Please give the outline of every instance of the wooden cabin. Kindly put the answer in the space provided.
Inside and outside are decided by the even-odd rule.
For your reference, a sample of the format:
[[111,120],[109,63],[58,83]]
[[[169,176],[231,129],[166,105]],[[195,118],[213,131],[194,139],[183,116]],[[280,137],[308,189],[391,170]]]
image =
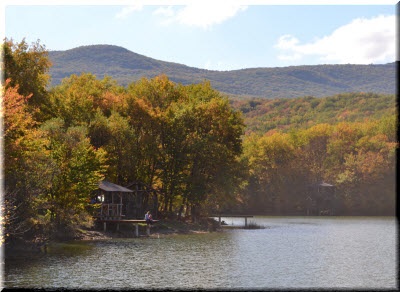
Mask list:
[[100,208],[96,217],[102,220],[120,220],[125,218],[126,214],[127,206],[127,202],[130,201],[130,197],[134,197],[134,191],[116,184],[106,181],[100,181],[98,190],[96,190],[94,195],[92,199],[92,203],[96,203],[101,204]]
[[[97,223],[102,223],[106,232],[107,228],[107,224],[115,224],[117,232],[119,229],[119,225],[123,223],[134,224],[135,226],[135,235],[139,237],[139,223],[147,223],[144,219],[145,212],[147,211],[148,198],[151,193],[156,197],[157,197],[155,190],[140,183],[136,182],[124,187],[104,180],[99,183],[99,187],[93,194],[91,202],[100,206],[97,211],[97,215],[93,216],[97,219]],[[146,234],[150,236],[150,228],[148,223]],[[157,220],[153,220],[154,223],[159,221]],[[129,188],[128,187],[133,187],[133,190]]]
[[[133,182],[124,187],[104,180],[99,183],[99,187],[95,192],[92,198],[92,203],[101,204],[99,209],[95,217],[101,220],[142,219],[143,219],[146,211],[151,210],[157,211],[157,198],[156,191],[152,188],[140,182]],[[157,218],[157,215],[152,212],[154,217]]]
[[335,211],[336,198],[335,195],[335,186],[324,182],[322,182],[317,184],[309,186],[308,189],[308,193],[306,205],[307,205],[307,215],[334,215]]

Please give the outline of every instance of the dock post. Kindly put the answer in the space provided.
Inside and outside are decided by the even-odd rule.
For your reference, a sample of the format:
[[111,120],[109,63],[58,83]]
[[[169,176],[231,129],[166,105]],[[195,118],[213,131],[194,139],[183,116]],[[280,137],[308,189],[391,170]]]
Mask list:
[[105,232],[106,230],[106,222],[103,223],[104,229]]
[[150,227],[148,223],[146,230],[148,236],[150,236]]
[[247,217],[245,217],[245,227],[247,227]]
[[139,224],[138,223],[134,224],[135,226],[135,236],[138,237],[139,237]]
[[221,227],[221,216],[219,216],[219,227]]
[[119,223],[117,223],[117,226],[116,230],[119,231]]

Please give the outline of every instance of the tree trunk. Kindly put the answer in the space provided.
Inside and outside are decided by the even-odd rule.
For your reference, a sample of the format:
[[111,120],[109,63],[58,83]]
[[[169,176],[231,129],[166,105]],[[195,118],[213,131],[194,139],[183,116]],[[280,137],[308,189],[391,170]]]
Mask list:
[[172,201],[172,196],[170,196],[169,200],[168,204],[169,202],[168,211],[170,213],[172,213],[172,205],[173,199]]
[[154,208],[155,216],[156,220],[158,217],[158,197],[156,192],[154,190],[153,192]]
[[163,205],[162,209],[164,213],[167,213],[168,209],[168,205],[169,197],[165,192],[163,200]]
[[180,207],[178,214],[178,220],[181,220],[182,218],[182,214],[184,207],[184,206],[186,203],[186,197],[184,197],[183,201]]
[[195,223],[197,222],[197,213],[196,215],[197,210],[196,206],[193,204],[191,207],[191,212],[192,222]]

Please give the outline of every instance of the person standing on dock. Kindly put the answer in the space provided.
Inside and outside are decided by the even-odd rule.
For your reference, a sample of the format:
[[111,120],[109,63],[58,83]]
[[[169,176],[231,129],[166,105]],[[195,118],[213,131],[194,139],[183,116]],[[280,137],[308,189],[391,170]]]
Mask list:
[[145,215],[145,220],[149,227],[150,226],[153,224],[152,216],[149,210]]

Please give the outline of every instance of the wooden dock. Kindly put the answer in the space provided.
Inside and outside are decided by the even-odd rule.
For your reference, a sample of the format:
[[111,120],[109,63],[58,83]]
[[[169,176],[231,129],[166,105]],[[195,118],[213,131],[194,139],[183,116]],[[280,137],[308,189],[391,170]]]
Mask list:
[[251,215],[229,215],[223,214],[220,214],[216,215],[212,215],[208,217],[213,218],[218,217],[219,219],[219,226],[221,226],[221,217],[230,218],[245,218],[245,227],[249,226],[248,225],[247,222],[247,218],[252,218],[255,216]]
[[[117,231],[119,231],[119,224],[122,223],[130,223],[134,225],[135,227],[135,236],[138,237],[139,237],[139,223],[146,224],[147,224],[146,232],[147,235],[150,235],[150,227],[147,223],[146,220],[132,219],[103,219],[99,218],[98,220],[97,218],[97,222],[101,222],[103,223],[104,231],[108,230],[107,229],[107,223],[116,223],[117,225]],[[156,223],[160,220],[153,220],[153,223]]]

